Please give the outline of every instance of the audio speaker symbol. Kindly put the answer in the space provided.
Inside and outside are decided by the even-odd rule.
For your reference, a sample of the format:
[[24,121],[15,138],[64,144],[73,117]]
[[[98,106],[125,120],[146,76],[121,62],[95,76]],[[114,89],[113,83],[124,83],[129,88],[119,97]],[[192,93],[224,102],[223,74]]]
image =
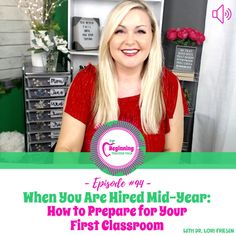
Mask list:
[[230,20],[232,16],[232,10],[231,12],[230,8],[226,8],[228,9],[224,10],[224,4],[222,4],[218,9],[214,10],[212,10],[212,18],[214,18],[218,19],[223,25],[224,23],[225,17],[228,20]]

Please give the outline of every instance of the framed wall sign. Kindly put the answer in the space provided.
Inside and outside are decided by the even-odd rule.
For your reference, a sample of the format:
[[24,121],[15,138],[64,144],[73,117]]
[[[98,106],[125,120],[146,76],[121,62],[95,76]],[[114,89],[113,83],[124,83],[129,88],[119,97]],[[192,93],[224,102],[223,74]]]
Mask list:
[[93,50],[98,49],[99,45],[100,33],[100,22],[98,18],[93,18],[77,17],[73,17],[72,20],[73,29],[72,42],[72,48],[75,50]]
[[197,48],[196,47],[184,46],[176,45],[175,57],[174,62],[174,66],[173,70],[177,71],[186,72],[194,72],[195,68],[195,64]]

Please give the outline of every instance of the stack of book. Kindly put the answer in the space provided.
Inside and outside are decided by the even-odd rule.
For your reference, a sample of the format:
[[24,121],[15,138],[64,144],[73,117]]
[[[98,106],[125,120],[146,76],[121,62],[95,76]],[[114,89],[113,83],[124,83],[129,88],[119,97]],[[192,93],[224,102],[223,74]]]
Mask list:
[[195,80],[194,76],[194,72],[183,72],[172,70],[172,72],[180,79],[178,80],[187,81],[193,81]]

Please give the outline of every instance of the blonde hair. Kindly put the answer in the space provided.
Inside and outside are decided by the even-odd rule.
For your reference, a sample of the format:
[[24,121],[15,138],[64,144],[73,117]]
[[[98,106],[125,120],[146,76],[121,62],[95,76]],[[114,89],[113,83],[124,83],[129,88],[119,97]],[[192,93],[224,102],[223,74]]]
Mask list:
[[95,125],[103,124],[109,121],[118,120],[119,112],[118,97],[117,80],[115,76],[115,65],[108,46],[111,38],[117,27],[130,10],[135,9],[140,9],[145,11],[150,18],[152,28],[153,36],[151,49],[149,55],[144,64],[142,75],[139,105],[141,113],[141,122],[142,128],[146,133],[153,134],[157,133],[159,129],[159,124],[165,113],[165,108],[163,100],[161,79],[162,75],[162,66],[163,68],[162,59],[163,55],[162,50],[159,29],[154,15],[143,1],[137,0],[124,0],[114,8],[109,15],[107,20],[107,24],[104,26],[100,42],[98,65],[98,75],[96,89],[94,109],[95,121]]

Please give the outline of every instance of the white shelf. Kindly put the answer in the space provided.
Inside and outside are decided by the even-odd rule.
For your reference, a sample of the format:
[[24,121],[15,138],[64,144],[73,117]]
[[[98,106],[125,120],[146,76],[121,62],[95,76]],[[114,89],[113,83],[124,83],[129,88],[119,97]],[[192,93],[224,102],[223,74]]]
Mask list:
[[98,56],[98,50],[93,50],[79,51],[71,50],[70,53],[71,55],[75,55],[90,56]]

